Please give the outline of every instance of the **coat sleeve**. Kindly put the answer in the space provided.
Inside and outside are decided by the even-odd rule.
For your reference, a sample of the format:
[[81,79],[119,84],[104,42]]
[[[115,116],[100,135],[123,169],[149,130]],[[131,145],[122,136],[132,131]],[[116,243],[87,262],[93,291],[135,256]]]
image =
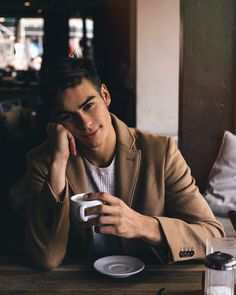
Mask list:
[[168,262],[182,261],[188,259],[203,259],[205,255],[206,240],[210,237],[221,237],[225,236],[223,227],[216,219],[206,201],[199,191],[192,176],[189,168],[175,144],[174,140],[169,138],[167,147],[164,167],[165,181],[165,216],[154,216],[159,222],[163,236],[163,239],[168,246],[168,255],[165,257]]
[[28,155],[27,160],[26,182],[28,186],[28,224],[26,232],[26,254],[31,264],[39,268],[46,269],[51,269],[59,265],[65,256],[68,239],[69,229],[69,192],[68,184],[67,182],[63,194],[59,199],[53,192],[47,180],[48,169],[47,169],[46,165]]

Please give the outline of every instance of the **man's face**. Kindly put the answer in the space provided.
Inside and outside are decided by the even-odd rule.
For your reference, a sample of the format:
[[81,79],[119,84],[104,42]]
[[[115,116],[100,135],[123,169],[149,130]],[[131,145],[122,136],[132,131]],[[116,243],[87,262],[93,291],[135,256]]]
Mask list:
[[55,118],[56,122],[61,124],[73,134],[78,144],[87,149],[96,149],[106,144],[110,137],[114,132],[109,112],[107,108],[111,101],[109,93],[104,83],[101,88],[101,94],[91,82],[83,78],[81,83],[75,87],[71,87],[58,94],[55,106]]

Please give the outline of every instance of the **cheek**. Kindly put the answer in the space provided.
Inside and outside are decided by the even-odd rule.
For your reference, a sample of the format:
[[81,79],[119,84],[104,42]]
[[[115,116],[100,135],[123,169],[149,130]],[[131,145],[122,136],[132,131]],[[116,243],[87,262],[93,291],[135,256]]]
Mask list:
[[105,122],[106,124],[111,121],[110,113],[106,107],[104,105],[104,109],[100,110],[97,114],[96,118],[100,120],[101,122]]
[[75,133],[76,129],[75,125],[72,123],[63,123],[62,126],[63,124],[64,128],[68,130],[73,134]]

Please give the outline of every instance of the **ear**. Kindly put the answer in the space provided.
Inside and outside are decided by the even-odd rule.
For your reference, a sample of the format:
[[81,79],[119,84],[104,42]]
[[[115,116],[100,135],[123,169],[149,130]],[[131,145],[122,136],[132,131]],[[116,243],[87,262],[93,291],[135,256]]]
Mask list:
[[102,97],[104,101],[106,106],[108,107],[110,105],[111,101],[110,93],[109,92],[105,84],[102,84],[101,89],[101,91]]

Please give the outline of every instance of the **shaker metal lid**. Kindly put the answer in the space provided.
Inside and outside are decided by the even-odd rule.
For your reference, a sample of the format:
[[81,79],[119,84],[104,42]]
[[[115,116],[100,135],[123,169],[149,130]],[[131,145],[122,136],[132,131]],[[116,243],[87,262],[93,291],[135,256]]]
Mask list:
[[220,252],[221,251],[216,251],[218,252],[215,252],[206,256],[205,265],[207,267],[211,269],[220,270],[231,270],[236,269],[236,258],[233,256],[229,254]]

